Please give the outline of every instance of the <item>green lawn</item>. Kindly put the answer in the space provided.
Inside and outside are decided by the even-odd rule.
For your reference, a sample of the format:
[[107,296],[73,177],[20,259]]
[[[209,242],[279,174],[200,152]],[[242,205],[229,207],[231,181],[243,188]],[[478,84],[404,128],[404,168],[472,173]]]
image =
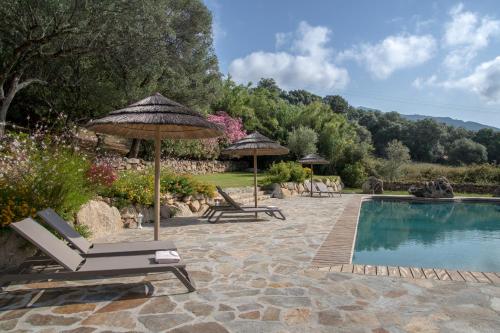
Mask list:
[[[231,187],[236,187],[253,186],[253,173],[243,172],[227,172],[225,173],[220,173],[201,175],[194,175],[193,178],[211,184],[220,186],[224,188]],[[264,178],[267,175],[263,173],[259,173],[257,176],[258,181]]]

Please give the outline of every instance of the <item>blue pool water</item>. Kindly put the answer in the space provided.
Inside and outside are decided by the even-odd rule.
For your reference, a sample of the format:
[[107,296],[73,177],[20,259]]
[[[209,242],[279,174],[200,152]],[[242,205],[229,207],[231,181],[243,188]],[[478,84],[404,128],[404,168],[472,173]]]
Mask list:
[[500,272],[500,204],[476,202],[450,202],[426,203],[384,200],[373,200],[362,203],[358,226],[353,263],[360,264],[419,267],[430,268],[444,268],[473,271]]

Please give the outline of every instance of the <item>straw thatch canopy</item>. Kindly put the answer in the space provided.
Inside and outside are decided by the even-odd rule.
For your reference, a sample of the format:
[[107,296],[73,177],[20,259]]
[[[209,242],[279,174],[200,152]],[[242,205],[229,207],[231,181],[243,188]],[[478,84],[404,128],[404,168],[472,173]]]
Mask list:
[[299,163],[306,164],[329,164],[330,162],[321,156],[317,154],[308,154],[298,161]]
[[169,99],[158,93],[132,104],[125,108],[113,111],[103,118],[91,121],[87,125],[88,128],[96,132],[131,138],[146,139],[154,139],[159,129],[161,138],[186,139],[195,139],[216,137],[222,135],[222,130],[215,124],[208,121],[199,113],[187,107]]
[[257,155],[261,156],[266,155],[281,155],[286,154],[290,151],[287,148],[282,146],[263,135],[257,132],[254,132],[241,139],[225,149],[221,153],[234,156],[240,156]]

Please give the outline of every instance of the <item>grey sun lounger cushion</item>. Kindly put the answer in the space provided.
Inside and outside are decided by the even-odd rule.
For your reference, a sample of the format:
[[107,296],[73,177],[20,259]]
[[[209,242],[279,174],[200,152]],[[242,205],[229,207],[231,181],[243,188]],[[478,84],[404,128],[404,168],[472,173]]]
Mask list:
[[62,237],[76,248],[82,253],[87,256],[98,255],[103,255],[137,253],[142,253],[160,250],[177,250],[175,245],[171,240],[152,241],[130,242],[104,243],[91,243],[84,238],[52,209],[49,208],[37,213],[47,224],[59,233]]
[[33,273],[5,274],[0,277],[0,282],[6,282],[30,280],[58,279],[63,280],[97,278],[104,276],[139,275],[144,275],[148,273],[171,272],[184,284],[189,291],[194,291],[195,289],[191,281],[182,261],[174,264],[159,264],[155,263],[155,252],[140,254],[119,256],[83,257],[31,218],[28,218],[18,222],[10,224],[12,228],[54,261],[65,269],[49,272],[41,271]]

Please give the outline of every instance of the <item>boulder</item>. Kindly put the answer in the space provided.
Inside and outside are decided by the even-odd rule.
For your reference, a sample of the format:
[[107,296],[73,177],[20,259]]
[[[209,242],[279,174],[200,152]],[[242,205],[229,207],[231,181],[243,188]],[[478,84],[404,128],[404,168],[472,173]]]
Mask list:
[[154,221],[154,208],[149,206],[146,206],[138,205],[135,207],[137,212],[142,214],[143,216],[143,222],[150,222]]
[[92,239],[100,238],[100,237],[118,232],[123,228],[123,225],[120,213],[116,207],[112,207],[102,201],[92,200],[83,205],[76,215],[76,223],[79,224],[88,226],[92,233]]
[[0,270],[2,273],[9,270],[17,268],[26,259],[36,254],[37,249],[28,242],[14,232],[5,232],[0,235]]
[[269,185],[269,189],[271,198],[276,198],[283,199],[283,194],[282,190],[281,185],[277,183],[272,183],[274,184]]
[[297,187],[298,191],[299,194],[303,193],[305,190],[304,185],[301,183],[299,183]]
[[138,224],[137,221],[137,217],[138,213],[134,206],[129,206],[122,208],[120,211],[122,221],[125,228],[136,228]]
[[201,206],[199,201],[198,200],[194,200],[190,202],[189,205],[190,210],[194,213],[198,212]]
[[453,198],[454,196],[453,189],[451,185],[448,180],[444,177],[440,177],[433,181],[425,182],[422,186],[412,185],[408,190],[409,193],[417,197],[434,198]]
[[175,211],[170,211],[173,213],[172,216],[184,217],[188,217],[193,216],[193,214],[188,204],[179,202],[176,202],[173,207],[171,206],[174,210]]
[[362,192],[366,194],[383,194],[383,182],[382,180],[372,176],[370,176],[362,185]]
[[[166,205],[161,205],[160,208],[160,217],[163,218],[170,218],[172,214],[171,208],[170,207],[172,206]],[[153,211],[154,213],[154,209],[153,207]],[[154,222],[154,218],[153,216],[153,220]]]

